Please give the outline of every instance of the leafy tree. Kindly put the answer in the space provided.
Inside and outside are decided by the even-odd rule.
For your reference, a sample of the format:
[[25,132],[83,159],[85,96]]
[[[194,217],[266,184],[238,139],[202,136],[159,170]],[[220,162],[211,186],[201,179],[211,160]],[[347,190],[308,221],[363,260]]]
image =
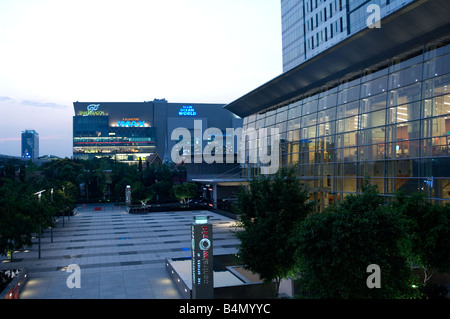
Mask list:
[[151,186],[151,189],[154,194],[154,198],[156,198],[156,200],[163,201],[169,200],[173,199],[172,193],[173,189],[173,185],[171,181],[162,180],[155,183]]
[[308,202],[308,193],[302,187],[296,178],[294,170],[282,168],[271,178],[265,176],[259,177],[251,181],[247,189],[243,188],[238,196],[238,204],[239,224],[244,230],[237,232],[237,236],[240,241],[239,256],[245,268],[259,275],[261,279],[267,282],[275,281],[276,285],[275,294],[277,298],[281,280],[290,276],[295,268],[295,259],[296,243],[293,239],[298,226],[312,210],[312,204]]
[[0,189],[0,254],[6,255],[11,251],[22,248],[24,246],[31,246],[31,234],[33,230],[33,221],[30,212],[27,208],[31,206],[29,201],[33,200],[28,196],[21,196],[14,186],[7,182]]
[[103,198],[104,193],[106,189],[106,178],[103,171],[100,168],[92,167],[84,170],[78,175],[77,180],[78,183],[85,183],[86,191],[86,200],[88,201],[93,200],[97,200]]
[[151,198],[158,200],[170,200],[174,199],[173,190],[173,173],[171,165],[167,163],[160,164],[152,165],[146,167],[143,172],[143,184],[151,189]]
[[442,205],[428,201],[423,193],[416,193],[408,196],[404,193],[398,193],[392,205],[394,209],[401,213],[404,218],[410,240],[410,256],[413,263],[421,267],[424,271],[424,285],[436,272],[446,273],[450,273],[450,204]]
[[[121,179],[115,184],[113,184],[116,198],[120,201],[125,201],[125,194],[126,186],[132,184],[132,179],[127,177],[125,177]],[[132,200],[133,198],[135,196],[132,196]],[[132,191],[133,193],[133,188]]]
[[174,194],[182,203],[186,203],[191,199],[196,196],[198,188],[196,184],[192,183],[184,183],[186,184],[182,184],[174,185],[173,190],[174,188]]
[[[296,253],[301,274],[300,283],[303,293],[309,298],[357,299],[364,298],[406,298],[417,296],[417,291],[411,287],[415,279],[404,248],[407,238],[403,221],[400,215],[385,205],[375,186],[366,180],[362,187],[362,194],[347,196],[342,204],[331,207],[323,213],[316,213],[309,216],[299,228],[298,237],[298,249]],[[367,271],[368,266],[373,264],[379,265],[381,272],[381,288],[368,289],[367,280],[370,275]]]
[[132,199],[135,200],[143,201],[147,200],[151,197],[151,193],[149,189],[145,187],[141,181],[140,180],[136,180],[132,182],[131,187],[132,195]]

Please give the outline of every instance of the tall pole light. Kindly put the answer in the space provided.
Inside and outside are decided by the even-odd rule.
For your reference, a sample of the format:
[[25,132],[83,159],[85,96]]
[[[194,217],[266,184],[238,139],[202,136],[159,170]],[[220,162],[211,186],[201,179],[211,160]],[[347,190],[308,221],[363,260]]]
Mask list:
[[[39,217],[38,230],[38,257],[40,260],[41,256],[41,222]],[[36,196],[37,194],[39,203],[41,203],[41,199],[42,193],[46,191],[47,190],[42,190],[40,191],[35,193]]]
[[[53,227],[51,224],[50,230],[51,228],[51,243],[53,243]],[[51,200],[53,206],[53,189],[52,187],[50,192],[51,194]],[[53,224],[54,218],[54,216],[52,216],[52,222]]]

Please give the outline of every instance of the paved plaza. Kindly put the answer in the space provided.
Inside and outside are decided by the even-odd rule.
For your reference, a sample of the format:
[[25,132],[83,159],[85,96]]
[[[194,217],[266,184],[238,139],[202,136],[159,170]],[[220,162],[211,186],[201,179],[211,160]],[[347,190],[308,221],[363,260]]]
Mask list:
[[[38,258],[38,240],[33,238],[33,245],[29,250],[14,253],[15,262],[7,262],[4,257],[0,264],[0,269],[28,267],[29,277],[20,294],[20,299],[177,299],[181,297],[165,268],[164,258],[190,257],[190,226],[195,215],[209,215],[213,226],[214,254],[232,254],[237,252],[238,241],[233,235],[235,220],[209,211],[191,211],[161,212],[142,214],[128,214],[124,206],[104,205],[88,205],[77,207],[75,216],[65,217],[63,226],[62,217],[58,219],[57,226],[53,230],[53,244],[51,240],[50,228],[46,230],[41,240],[41,259]],[[67,267],[73,263],[80,267],[80,278],[81,288],[68,288],[66,281],[72,273],[67,272]]]

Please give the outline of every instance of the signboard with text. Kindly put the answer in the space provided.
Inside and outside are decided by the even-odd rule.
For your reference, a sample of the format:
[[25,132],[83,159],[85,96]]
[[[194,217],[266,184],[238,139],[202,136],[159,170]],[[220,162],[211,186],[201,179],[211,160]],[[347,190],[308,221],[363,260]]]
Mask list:
[[212,232],[212,225],[208,223],[209,224],[192,224],[191,228],[192,242],[192,299],[214,299],[213,266],[213,255]]
[[131,206],[132,202],[131,201],[131,186],[129,185],[126,186],[125,194],[126,200],[126,204],[127,206]]
[[196,116],[197,114],[193,106],[182,106],[179,111],[178,114],[181,116]]

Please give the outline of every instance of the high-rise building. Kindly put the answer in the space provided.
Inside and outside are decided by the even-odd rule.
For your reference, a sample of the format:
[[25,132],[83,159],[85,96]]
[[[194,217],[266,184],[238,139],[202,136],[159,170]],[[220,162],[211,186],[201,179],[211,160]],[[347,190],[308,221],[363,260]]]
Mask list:
[[414,1],[415,0],[281,0],[282,24],[283,66],[283,71],[286,72],[322,52],[332,47],[343,40],[367,27],[368,23],[373,23],[375,17],[383,18]]
[[[232,102],[224,107],[243,118],[244,130],[267,128],[278,128],[280,140],[278,149],[271,150],[279,155],[279,167],[294,167],[300,181],[309,187],[311,197],[322,209],[350,194],[359,193],[364,179],[368,175],[383,196],[390,197],[398,191],[425,193],[430,200],[450,203],[450,21],[448,17],[450,1],[444,0],[389,1],[389,5],[397,5],[397,10],[381,19],[381,28],[368,28],[364,23],[365,2],[347,0],[343,29],[348,31],[344,39],[327,49],[322,49],[313,57]],[[287,5],[295,3],[307,12],[314,8],[314,30],[320,31],[320,25],[329,27],[329,4],[333,4],[333,16],[337,1],[299,1],[283,0],[285,27],[289,11]],[[256,163],[249,161],[243,164],[243,177],[258,175],[267,163],[262,161]],[[315,27],[316,10],[322,10],[322,20],[327,7],[327,21]],[[242,147],[248,155],[254,142],[250,138]],[[308,52],[303,51],[302,59],[308,58]],[[380,1],[386,7],[388,1]]]
[[21,137],[21,157],[24,158],[35,159],[39,157],[39,134],[34,130],[26,130],[22,132]]

